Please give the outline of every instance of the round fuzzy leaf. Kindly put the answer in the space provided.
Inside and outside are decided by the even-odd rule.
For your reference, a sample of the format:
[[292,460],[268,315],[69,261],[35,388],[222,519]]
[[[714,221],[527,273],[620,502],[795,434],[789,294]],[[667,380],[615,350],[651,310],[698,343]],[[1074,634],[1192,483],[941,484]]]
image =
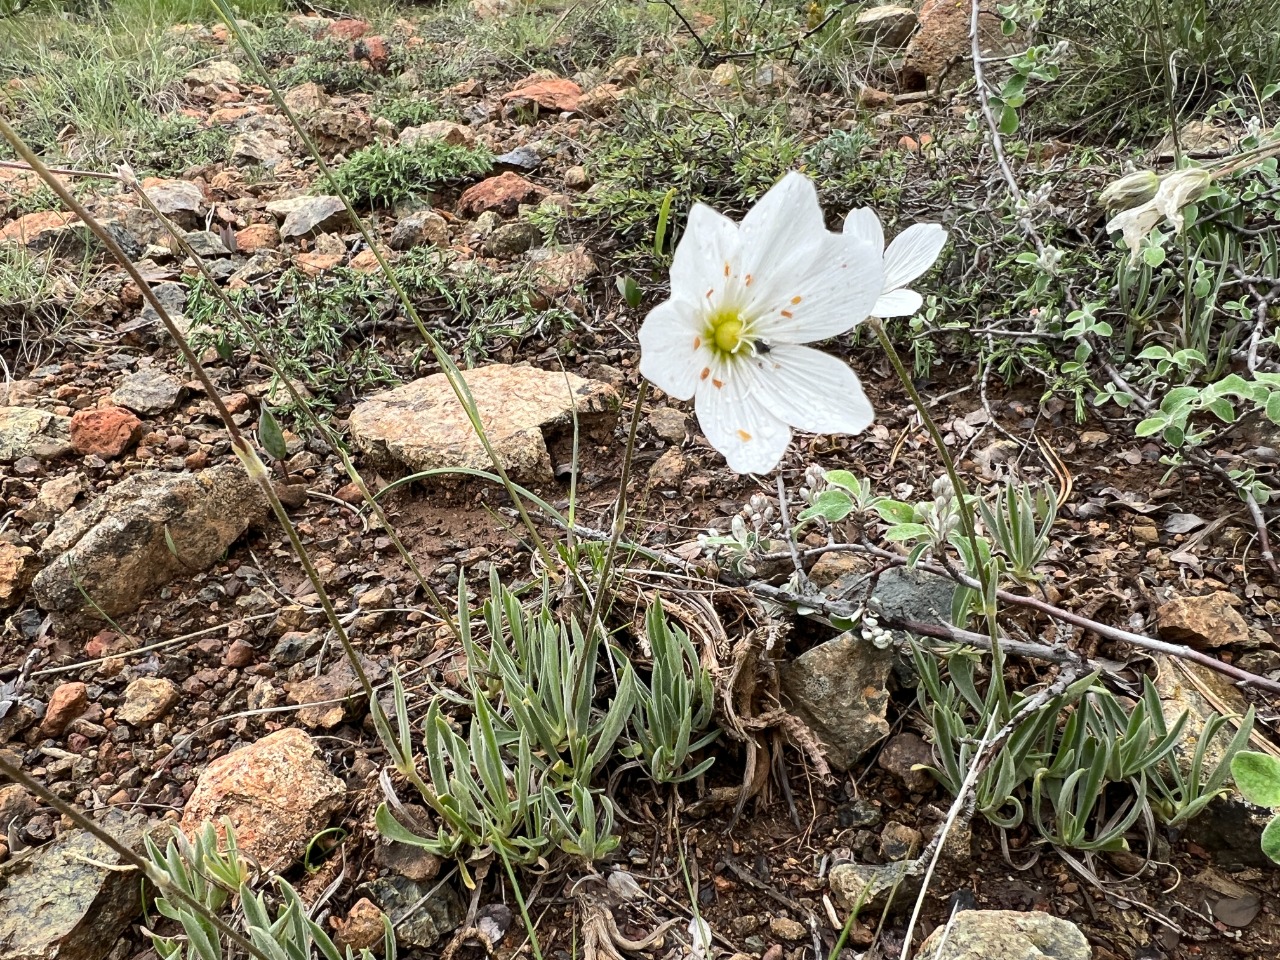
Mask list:
[[1231,771],[1237,787],[1246,800],[1261,806],[1270,807],[1280,807],[1280,761],[1270,755],[1252,751],[1242,751],[1232,758]]
[[1262,833],[1261,846],[1264,853],[1273,861],[1280,864],[1280,815],[1270,821]]

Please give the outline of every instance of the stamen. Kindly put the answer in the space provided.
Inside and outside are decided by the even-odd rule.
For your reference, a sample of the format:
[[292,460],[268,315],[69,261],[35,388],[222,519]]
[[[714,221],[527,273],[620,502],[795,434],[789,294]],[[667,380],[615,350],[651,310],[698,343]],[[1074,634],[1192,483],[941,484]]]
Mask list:
[[740,439],[746,442],[752,440],[752,435],[744,430],[738,429],[736,432]]
[[717,389],[721,389],[724,385],[723,381],[717,379],[713,379],[712,382]]
[[702,340],[700,336],[695,336],[693,345],[695,350],[699,350],[702,344]]
[[796,295],[791,300],[791,305],[797,305],[802,302],[802,296]]
[[700,380],[706,380],[711,372],[709,367],[704,367],[700,374]]
[[709,288],[706,294],[706,298],[709,299],[713,296],[714,292],[714,288]]
[[750,286],[754,279],[752,274],[746,274],[744,281],[744,286]]
[[789,319],[793,318],[793,313],[790,311],[785,309],[780,311],[781,316]]
[[727,260],[724,265],[724,275],[727,279],[730,275],[731,269],[730,264]]

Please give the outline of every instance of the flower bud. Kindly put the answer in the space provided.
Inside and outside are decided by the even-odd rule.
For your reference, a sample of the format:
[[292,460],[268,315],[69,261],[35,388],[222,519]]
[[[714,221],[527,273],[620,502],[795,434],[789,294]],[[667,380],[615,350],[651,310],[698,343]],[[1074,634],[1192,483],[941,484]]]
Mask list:
[[1154,197],[1160,186],[1160,177],[1149,169],[1129,174],[1111,183],[1100,195],[1099,200],[1112,212],[1131,208],[1146,202]]
[[1170,173],[1163,177],[1153,201],[1154,206],[1173,224],[1177,232],[1181,232],[1184,226],[1184,219],[1181,211],[1187,205],[1199,199],[1207,192],[1213,181],[1213,176],[1206,168],[1190,167]]

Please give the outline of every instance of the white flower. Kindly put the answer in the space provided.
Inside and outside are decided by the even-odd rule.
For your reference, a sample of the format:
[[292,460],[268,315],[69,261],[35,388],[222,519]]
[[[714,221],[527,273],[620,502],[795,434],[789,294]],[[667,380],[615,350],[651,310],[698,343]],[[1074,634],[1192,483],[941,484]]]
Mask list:
[[1131,252],[1131,262],[1136,263],[1139,257],[1143,241],[1162,219],[1162,212],[1156,208],[1154,199],[1140,205],[1126,210],[1115,215],[1106,225],[1109,233],[1118,231],[1122,233],[1124,243]]
[[881,293],[871,311],[872,316],[883,318],[914,315],[923,304],[923,297],[905,286],[920,276],[933,265],[946,241],[948,232],[939,225],[930,223],[914,224],[896,237],[885,251],[883,228],[877,215],[868,208],[857,208],[849,212],[844,225],[844,235],[859,237],[872,245],[883,258],[884,279]]
[[766,473],[775,468],[789,443],[792,428],[814,433],[859,433],[871,423],[874,413],[856,375],[842,361],[802,344],[837,336],[866,319],[883,285],[880,253],[862,237],[827,232],[813,183],[794,172],[778,183],[747,213],[740,225],[699,203],[693,208],[671,265],[671,298],[650,311],[639,332],[642,375],[676,399],[694,399],[699,423],[709,442],[725,456],[730,468],[741,473]]
[[1208,170],[1201,168],[1188,168],[1165,175],[1152,201],[1156,209],[1166,217],[1174,226],[1176,232],[1181,233],[1184,227],[1183,208],[1202,196],[1211,184],[1213,178]]
[[690,922],[688,929],[690,940],[690,955],[697,960],[708,957],[713,944],[713,936],[712,931],[708,923],[700,917],[695,916]]

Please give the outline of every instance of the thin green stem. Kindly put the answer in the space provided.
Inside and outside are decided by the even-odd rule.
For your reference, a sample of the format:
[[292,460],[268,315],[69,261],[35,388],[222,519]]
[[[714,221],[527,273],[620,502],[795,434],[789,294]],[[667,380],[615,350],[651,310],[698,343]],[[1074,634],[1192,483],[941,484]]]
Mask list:
[[931,416],[913,381],[879,318],[870,318],[870,323],[899,380],[906,391],[931,438],[945,469],[958,504],[958,513],[963,533],[970,547],[976,568],[973,572],[981,585],[982,603],[989,634],[992,640],[993,674],[992,680],[1004,717],[1008,712],[1008,696],[1003,681],[1003,657],[999,643],[999,635],[993,598],[995,591],[991,579],[995,572],[990,570],[979,545],[973,509],[966,486],[960,476],[939,428]]
[[505,852],[499,848],[498,851],[504,865],[526,929],[535,960],[543,960],[543,956],[536,933],[535,926],[528,911],[527,905],[513,867]]

